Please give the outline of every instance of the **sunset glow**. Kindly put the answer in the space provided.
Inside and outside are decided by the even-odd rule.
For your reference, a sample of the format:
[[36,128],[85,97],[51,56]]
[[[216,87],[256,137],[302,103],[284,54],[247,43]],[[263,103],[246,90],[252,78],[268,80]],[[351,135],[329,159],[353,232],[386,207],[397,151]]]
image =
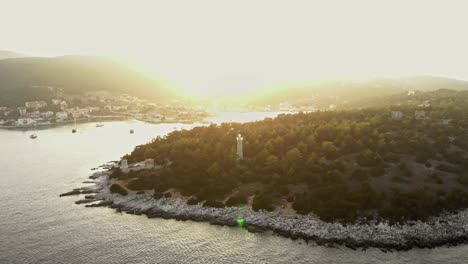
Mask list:
[[289,84],[305,83],[311,80],[337,76],[396,76],[416,74],[427,74],[467,79],[468,57],[468,40],[464,32],[468,23],[464,1],[343,1],[206,1],[137,1],[79,1],[47,0],[43,1],[2,0],[0,13],[1,49],[12,50],[35,56],[59,56],[69,54],[96,54],[109,55],[125,59],[147,68],[159,78],[169,84],[183,89],[187,94],[213,97],[237,95],[260,88]]

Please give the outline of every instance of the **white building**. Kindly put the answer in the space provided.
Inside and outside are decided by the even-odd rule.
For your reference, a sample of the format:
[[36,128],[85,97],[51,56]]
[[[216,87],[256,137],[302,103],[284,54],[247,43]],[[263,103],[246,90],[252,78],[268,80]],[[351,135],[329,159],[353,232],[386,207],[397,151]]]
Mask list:
[[287,102],[281,102],[279,105],[279,110],[282,111],[291,111],[292,109],[292,105]]
[[128,162],[126,159],[122,159],[120,163],[120,169],[123,173],[127,173],[131,171],[134,171],[147,170],[155,168],[155,164],[154,159],[147,159],[141,162],[134,163],[132,164],[128,164]]
[[58,112],[55,114],[57,119],[66,119],[68,118],[68,114],[65,112]]
[[53,105],[58,105],[63,101],[60,99],[53,99],[51,100]]
[[34,111],[30,113],[29,112],[29,116],[33,118],[34,119],[42,118],[41,117],[41,113],[38,111]]
[[18,119],[17,124],[20,126],[29,126],[37,122],[33,119],[29,117],[23,117]]
[[394,120],[399,120],[403,117],[403,113],[400,111],[392,111],[391,114],[391,118]]
[[67,102],[65,101],[61,101],[60,103],[60,107],[62,110],[67,108],[68,106]]
[[25,115],[27,111],[27,109],[22,107],[19,107],[18,110],[20,115]]
[[442,119],[441,121],[440,119],[440,124],[443,125],[449,125],[451,121],[450,119]]
[[417,110],[416,112],[415,110],[415,118],[418,119],[422,119],[426,117],[426,115],[425,111],[421,110]]
[[44,112],[40,113],[41,117],[44,118],[50,118],[54,116],[54,112],[50,111],[46,111],[48,112]]
[[112,110],[116,111],[127,110],[128,108],[128,106],[126,105],[122,105],[118,106],[112,106]]
[[29,102],[26,102],[25,104],[26,108],[30,108],[37,109],[42,108],[47,106],[47,103],[44,101],[33,101]]

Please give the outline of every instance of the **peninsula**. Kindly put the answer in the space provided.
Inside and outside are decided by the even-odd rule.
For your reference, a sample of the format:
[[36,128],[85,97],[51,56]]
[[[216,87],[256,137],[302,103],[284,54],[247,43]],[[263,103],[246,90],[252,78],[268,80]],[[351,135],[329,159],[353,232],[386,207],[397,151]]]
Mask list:
[[276,118],[250,123],[226,123],[173,132],[164,137],[158,137],[146,145],[137,146],[131,154],[105,172],[96,173],[98,193],[85,202],[105,200],[88,206],[109,205],[125,212],[161,217],[211,222],[216,224],[235,225],[240,224],[251,231],[270,230],[289,237],[309,239],[321,243],[338,243],[353,247],[375,247],[391,249],[404,249],[463,243],[467,242],[468,160],[468,92],[440,91],[422,93],[416,97],[378,107],[340,111],[327,111],[281,115]]

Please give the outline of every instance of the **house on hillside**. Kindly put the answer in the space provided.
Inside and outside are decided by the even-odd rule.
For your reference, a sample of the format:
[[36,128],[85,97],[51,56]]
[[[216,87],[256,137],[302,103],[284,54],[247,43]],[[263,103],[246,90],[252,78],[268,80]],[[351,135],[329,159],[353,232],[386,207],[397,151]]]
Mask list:
[[25,115],[27,111],[27,109],[23,107],[18,107],[19,114],[21,115]]
[[394,120],[399,120],[403,117],[403,113],[400,111],[392,111],[391,114],[391,118]]
[[450,119],[441,119],[440,122],[441,125],[449,125],[451,121]]
[[47,103],[44,101],[33,101],[29,102],[25,102],[26,109],[27,108],[37,109],[42,108],[47,106]]
[[418,119],[422,119],[426,117],[426,112],[423,110],[419,110],[415,111],[415,118]]

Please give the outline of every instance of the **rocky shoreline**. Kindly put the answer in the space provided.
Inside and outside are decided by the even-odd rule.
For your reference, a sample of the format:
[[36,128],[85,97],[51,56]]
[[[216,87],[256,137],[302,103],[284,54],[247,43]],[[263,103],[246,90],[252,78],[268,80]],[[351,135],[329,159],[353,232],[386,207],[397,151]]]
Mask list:
[[281,236],[315,242],[319,245],[331,246],[342,245],[352,249],[378,248],[384,251],[395,250],[408,250],[414,248],[432,248],[445,245],[450,246],[468,243],[468,209],[459,212],[431,218],[427,222],[416,221],[392,225],[375,221],[368,221],[361,223],[345,225],[338,223],[331,223],[325,222],[312,215],[303,215],[273,211],[269,212],[263,211],[255,212],[249,206],[239,207],[213,208],[200,205],[187,205],[186,201],[174,198],[168,198],[154,199],[150,194],[131,194],[124,196],[110,192],[107,182],[109,177],[103,172],[97,172],[90,177],[95,180],[96,186],[76,189],[65,195],[85,194],[94,193],[75,203],[80,204],[87,204],[86,207],[97,207],[104,206],[113,208],[120,212],[139,215],[143,214],[150,218],[158,217],[167,219],[190,220],[218,225],[237,226],[237,219],[241,217],[245,220],[244,228],[250,232],[257,232],[272,231]]

